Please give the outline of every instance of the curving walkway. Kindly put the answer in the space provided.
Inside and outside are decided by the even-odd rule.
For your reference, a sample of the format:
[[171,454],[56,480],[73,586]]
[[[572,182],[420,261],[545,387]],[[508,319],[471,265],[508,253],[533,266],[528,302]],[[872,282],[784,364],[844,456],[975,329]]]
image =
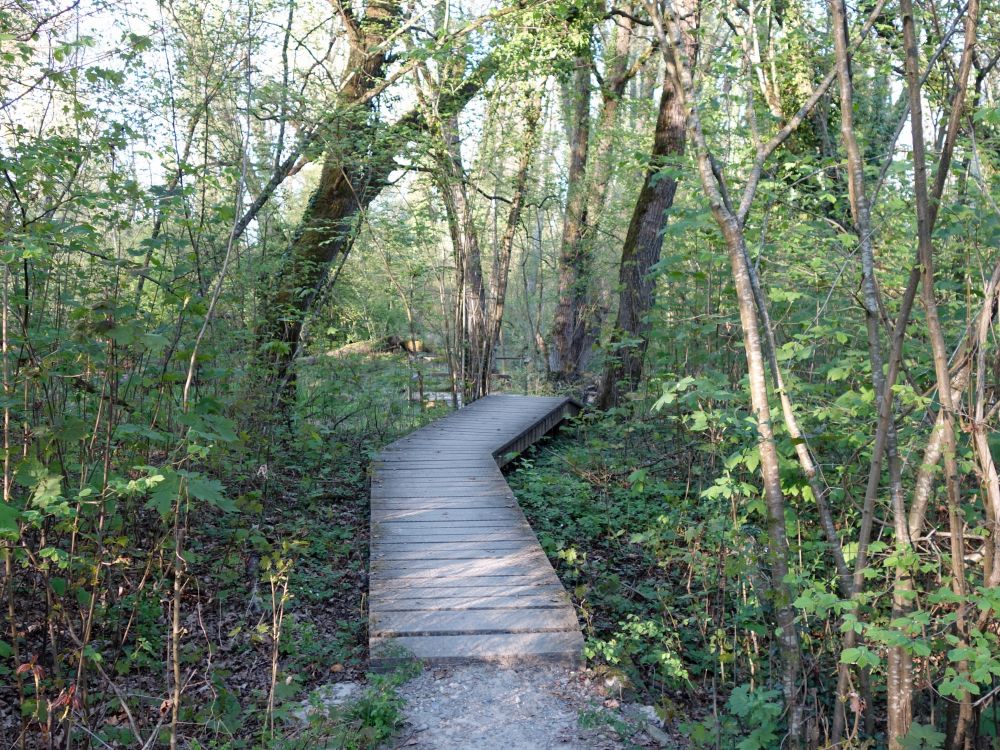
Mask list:
[[583,640],[574,608],[503,477],[499,467],[580,408],[567,398],[497,395],[484,398],[387,446],[373,464],[371,491],[371,550],[369,610],[369,636],[372,668],[386,668],[411,654],[426,663],[498,662],[504,665],[533,662],[580,663]]

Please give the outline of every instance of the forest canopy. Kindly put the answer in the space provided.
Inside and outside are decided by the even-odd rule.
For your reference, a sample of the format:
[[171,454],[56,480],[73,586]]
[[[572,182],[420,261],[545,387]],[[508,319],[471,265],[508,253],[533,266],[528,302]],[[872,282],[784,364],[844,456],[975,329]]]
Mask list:
[[3,501],[0,505],[0,747],[375,747],[396,729],[393,679],[371,677],[365,702],[305,726],[295,711],[317,686],[366,673],[367,474],[372,456],[394,438],[492,392],[565,393],[586,406],[571,427],[508,469],[510,482],[583,621],[589,668],[615,677],[695,748],[1000,748],[1000,352],[996,326],[1000,293],[1000,8],[976,0],[489,0],[5,0],[0,3],[0,217]]

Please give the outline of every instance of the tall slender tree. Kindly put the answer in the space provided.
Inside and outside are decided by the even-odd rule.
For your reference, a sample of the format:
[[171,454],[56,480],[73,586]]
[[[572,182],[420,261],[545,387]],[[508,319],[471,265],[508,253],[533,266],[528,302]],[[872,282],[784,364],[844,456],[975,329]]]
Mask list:
[[553,320],[548,368],[554,377],[565,382],[573,382],[579,377],[588,355],[589,309],[589,287],[592,262],[585,240],[588,219],[587,170],[590,142],[592,56],[589,47],[575,59],[571,85],[566,88],[570,114],[570,160],[567,175],[567,196],[558,263],[558,298]]
[[[652,274],[660,258],[666,221],[677,191],[679,175],[679,162],[684,153],[686,140],[686,115],[672,78],[665,75],[662,87],[650,161],[645,173],[643,183],[634,207],[622,249],[619,273],[619,304],[598,401],[601,408],[608,408],[617,404],[622,395],[634,390],[640,382],[651,323],[649,319],[655,300],[656,281]],[[689,26],[685,26],[685,55],[693,61],[696,56],[694,37]],[[696,25],[691,8],[692,26]]]

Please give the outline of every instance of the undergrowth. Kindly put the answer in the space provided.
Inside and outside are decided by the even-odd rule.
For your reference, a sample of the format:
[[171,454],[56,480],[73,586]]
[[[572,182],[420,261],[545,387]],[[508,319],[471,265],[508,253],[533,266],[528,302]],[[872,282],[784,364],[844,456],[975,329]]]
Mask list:
[[421,670],[420,664],[412,660],[390,674],[368,674],[366,687],[359,698],[340,704],[324,702],[321,690],[310,694],[304,729],[301,721],[290,723],[281,739],[272,744],[269,750],[312,750],[316,748],[352,750],[365,750],[376,747],[393,736],[403,722],[404,703],[397,690],[402,684],[418,675]]
[[[326,747],[374,747],[397,723],[399,704],[394,695],[395,678],[367,678],[366,609],[368,546],[367,466],[371,456],[386,442],[436,416],[437,411],[411,405],[406,397],[408,363],[397,356],[323,359],[302,376],[311,383],[293,419],[264,425],[245,403],[220,395],[205,418],[216,432],[210,460],[203,460],[193,488],[209,499],[182,515],[184,548],[176,557],[165,533],[158,496],[138,480],[122,484],[131,494],[108,512],[106,544],[115,554],[102,568],[117,584],[89,604],[90,559],[78,540],[75,558],[66,553],[74,537],[55,537],[70,524],[41,517],[34,532],[41,556],[32,558],[27,544],[13,593],[17,600],[20,691],[11,676],[16,662],[6,634],[0,636],[0,737],[24,749],[63,746],[86,737],[100,747],[157,746],[170,740],[169,658],[172,639],[177,641],[182,690],[177,723],[178,747],[225,749],[283,747],[300,735],[302,702],[320,685],[347,680],[369,685],[351,714],[325,721]],[[83,655],[93,668],[89,679],[79,680],[78,647],[62,634],[69,600],[93,608],[93,627]],[[170,559],[181,558],[185,577],[178,593],[174,591]],[[181,601],[177,626],[171,624],[171,596]],[[152,449],[133,465],[163,461]],[[128,445],[136,451],[137,439],[128,431]],[[49,505],[57,510],[66,504],[57,497]]]
[[[705,436],[689,433],[683,421],[650,412],[648,402],[625,422],[617,415],[584,414],[555,437],[536,446],[516,463],[508,479],[541,543],[574,600],[586,633],[585,654],[595,670],[622,681],[626,698],[653,704],[661,718],[674,725],[684,723],[696,745],[714,746],[722,735],[748,738],[742,728],[754,722],[776,729],[775,694],[763,688],[770,656],[757,648],[758,636],[765,634],[765,609],[752,584],[758,573],[760,518],[755,510],[738,506],[730,493],[713,492],[712,457],[701,449]],[[747,696],[741,705],[725,708],[727,694],[717,694],[712,685],[742,685]],[[753,735],[762,742],[744,747],[768,747],[769,730]]]

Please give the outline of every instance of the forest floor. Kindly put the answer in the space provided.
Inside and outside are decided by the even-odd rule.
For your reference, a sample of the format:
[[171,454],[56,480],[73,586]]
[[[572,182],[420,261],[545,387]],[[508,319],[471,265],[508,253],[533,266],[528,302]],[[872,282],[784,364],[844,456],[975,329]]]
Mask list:
[[413,748],[417,750],[540,750],[548,748],[579,748],[583,750],[610,750],[624,747],[622,735],[630,738],[629,746],[647,746],[647,736],[638,736],[644,724],[639,713],[634,717],[616,710],[620,705],[617,699],[608,697],[609,690],[585,671],[577,672],[558,667],[532,666],[505,669],[490,665],[429,668],[398,690],[405,703],[403,714],[405,723],[389,748]]
[[459,665],[424,669],[412,663],[389,675],[372,675],[353,681],[332,682],[313,691],[309,699],[294,715],[299,726],[305,730],[294,747],[309,747],[309,741],[337,739],[343,747],[391,750],[545,750],[556,748],[587,750],[621,750],[625,748],[680,748],[689,746],[680,733],[664,726],[654,707],[624,700],[621,681],[600,676],[590,669],[573,670],[563,666],[539,665],[504,667],[488,664]]

